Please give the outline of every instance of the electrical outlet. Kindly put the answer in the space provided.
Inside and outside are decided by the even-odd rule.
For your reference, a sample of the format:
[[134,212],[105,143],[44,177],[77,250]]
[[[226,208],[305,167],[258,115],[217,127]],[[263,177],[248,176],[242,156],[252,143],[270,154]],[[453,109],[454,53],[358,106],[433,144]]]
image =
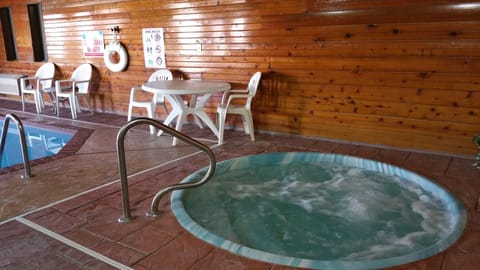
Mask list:
[[196,51],[198,52],[202,52],[202,43],[197,42],[196,47]]

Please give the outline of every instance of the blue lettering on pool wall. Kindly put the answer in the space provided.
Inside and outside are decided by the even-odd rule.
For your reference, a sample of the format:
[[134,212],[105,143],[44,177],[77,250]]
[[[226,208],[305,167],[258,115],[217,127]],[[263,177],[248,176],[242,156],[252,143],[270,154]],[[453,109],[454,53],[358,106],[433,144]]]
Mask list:
[[[72,133],[31,126],[25,126],[25,133],[28,149],[29,159],[33,160],[58,154],[60,150],[64,147],[73,136]],[[1,158],[0,168],[3,168],[22,163],[23,162],[22,158],[20,141],[18,129],[14,126],[10,126],[7,133],[5,148]],[[0,123],[3,124],[3,119]]]

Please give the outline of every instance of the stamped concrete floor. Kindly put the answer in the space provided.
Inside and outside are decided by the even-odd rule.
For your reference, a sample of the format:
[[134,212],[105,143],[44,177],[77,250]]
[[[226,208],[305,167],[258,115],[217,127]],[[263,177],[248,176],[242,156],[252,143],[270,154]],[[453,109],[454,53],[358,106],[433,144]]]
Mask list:
[[[132,222],[124,224],[117,223],[122,209],[115,142],[119,127],[125,124],[125,116],[97,113],[93,115],[83,112],[76,121],[66,118],[70,115],[64,110],[62,118],[53,117],[49,111],[41,115],[35,114],[33,105],[27,107],[27,113],[21,112],[20,103],[0,99],[0,114],[13,113],[28,121],[83,130],[83,138],[78,139],[76,149],[71,149],[65,156],[32,166],[34,177],[28,180],[20,179],[21,170],[0,174],[0,269],[240,269],[285,270],[294,268],[257,261],[237,256],[199,240],[183,229],[177,222],[171,211],[168,195],[160,201],[161,217],[151,219],[144,214],[149,208],[153,195],[164,186],[178,182],[198,169],[209,165],[205,155],[183,143],[173,147],[169,136],[151,136],[145,127],[136,128],[130,132],[126,141],[128,174],[132,212],[135,218]],[[480,225],[478,200],[480,191],[480,170],[472,167],[473,158],[420,152],[284,135],[257,134],[256,141],[252,142],[241,132],[226,131],[225,144],[221,146],[216,145],[214,136],[207,130],[201,130],[192,125],[186,125],[185,133],[212,147],[218,161],[245,155],[269,152],[300,151],[317,151],[352,155],[390,163],[419,173],[437,182],[456,195],[468,210],[468,219],[465,231],[461,238],[447,250],[424,260],[394,267],[390,269],[425,269],[429,270],[480,269]]]

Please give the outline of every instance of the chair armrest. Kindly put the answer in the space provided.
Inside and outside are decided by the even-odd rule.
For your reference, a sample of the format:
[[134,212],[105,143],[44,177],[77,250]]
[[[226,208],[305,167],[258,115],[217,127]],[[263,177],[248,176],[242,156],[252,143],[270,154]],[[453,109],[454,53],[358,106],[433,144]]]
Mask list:
[[[156,95],[143,89],[140,85],[136,85],[138,86],[134,86],[131,88],[130,97],[130,102],[136,101],[137,102],[151,102],[155,103],[156,101]],[[148,95],[153,95],[152,97],[147,100],[147,99],[140,96],[137,96],[137,100],[136,98],[135,100],[135,96],[137,91],[140,91],[140,93],[145,93]],[[143,94],[136,94],[138,95],[142,95]],[[139,97],[141,98],[139,99],[138,99]]]
[[21,78],[20,79],[20,86],[21,90],[23,90],[27,89],[27,87],[27,86],[31,86],[28,89],[32,89],[33,87],[32,82],[30,81],[37,80],[37,89],[38,87],[38,77],[23,77]]
[[222,96],[221,103],[219,104],[225,104],[225,102],[228,96],[232,95],[232,93],[248,93],[248,89],[232,89],[225,91]]
[[89,82],[91,80],[86,80],[78,81],[71,79],[65,79],[63,80],[57,80],[55,83],[55,85],[57,90],[65,90],[66,88],[61,89],[61,84],[70,83],[72,84],[72,92],[75,88],[76,84]]
[[57,80],[57,82],[62,82],[60,83],[65,82],[71,82],[75,80],[69,79],[63,79],[61,80]]
[[31,80],[35,79],[39,79],[36,77],[23,77],[19,79],[22,81]]
[[22,77],[24,78],[20,78],[20,88],[22,91],[26,89],[27,87],[27,81],[28,81],[35,78],[36,77]]
[[48,94],[56,92],[56,88],[54,87],[51,87],[47,88],[42,88],[41,90],[46,93],[50,93]]
[[139,85],[135,86],[134,85],[131,89],[131,92],[133,92],[137,90],[142,90],[141,86]]
[[250,95],[248,94],[230,94],[232,95],[228,95],[228,98],[225,104],[223,97],[222,100],[222,102],[218,105],[220,106],[226,108],[230,106],[231,102],[235,99],[246,99],[250,97]]
[[58,80],[56,81],[56,85],[60,85],[60,84],[69,82],[73,82],[73,80],[71,79],[66,79],[62,80]]
[[36,89],[40,89],[40,82],[42,81],[51,80],[55,79],[53,77],[49,78],[30,77],[22,77],[24,78],[20,78],[20,86],[21,90],[27,89],[27,80],[29,83],[28,85],[32,87],[28,88],[31,89],[34,87],[33,81],[36,81]]
[[237,99],[245,99],[250,97],[250,95],[246,94],[232,94],[234,95],[229,95],[228,99],[227,104],[230,104],[232,100]]
[[58,94],[59,93],[63,91],[68,90],[66,89],[71,87],[62,87],[62,84],[71,83],[72,83],[72,87],[71,91],[74,91],[74,87],[73,83],[74,81],[70,79],[65,79],[67,80],[57,80],[55,83],[55,90]]
[[142,90],[141,86],[137,85],[138,86],[133,86],[131,89],[130,95],[130,99],[131,101],[134,100],[135,92],[138,90]]
[[78,84],[90,82],[90,80],[83,80],[81,81],[73,80],[73,84],[71,85],[73,85],[73,89],[77,89],[77,86]]
[[75,84],[88,82],[91,80],[84,80],[80,81],[72,80]]
[[51,77],[49,78],[37,78],[39,81],[52,80],[55,78]]
[[234,93],[248,93],[248,89],[230,89],[232,90],[228,90],[227,92]]

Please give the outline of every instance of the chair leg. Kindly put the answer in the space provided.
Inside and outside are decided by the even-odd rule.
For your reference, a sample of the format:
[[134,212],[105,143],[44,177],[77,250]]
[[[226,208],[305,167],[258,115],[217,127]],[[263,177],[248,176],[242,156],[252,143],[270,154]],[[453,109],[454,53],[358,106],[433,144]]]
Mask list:
[[89,95],[82,95],[82,97],[87,105],[88,108],[91,114],[93,114],[93,111],[90,105],[90,99]]
[[81,107],[79,101],[79,97],[75,95],[74,97],[75,105],[75,109],[76,113],[81,113]]
[[246,111],[242,113],[242,118],[245,131],[245,133],[250,135],[250,137],[251,141],[255,141],[254,133],[253,120],[250,112],[248,111]]
[[45,102],[44,102],[42,93],[39,89],[38,93],[40,105],[42,109],[42,111],[45,106]]
[[130,121],[132,119],[132,115],[133,107],[130,103],[128,110],[127,119],[127,121]]
[[44,107],[45,107],[43,99],[42,92],[39,90],[38,89],[35,93],[37,98],[39,110],[39,112],[42,112]]
[[223,144],[223,140],[225,125],[226,117],[226,113],[222,111],[217,113],[218,125],[218,144],[221,145]]
[[[175,129],[176,130],[180,132],[182,131],[183,124],[186,122],[186,117],[187,117],[186,113],[183,112],[179,115],[178,116],[176,124]],[[172,145],[175,146],[177,142],[177,137],[174,136],[173,139]]]
[[69,99],[70,107],[71,111],[72,119],[76,119],[77,117],[77,108],[76,103],[77,105],[77,101],[75,97],[76,96],[70,95]]
[[39,92],[34,92],[34,100],[36,108],[37,113],[40,114],[42,110],[40,98],[42,97],[39,96]]
[[250,112],[247,112],[248,119],[247,122],[249,132],[251,141],[255,141],[254,128],[253,124],[253,120],[252,116]]
[[[55,105],[56,100],[56,96],[54,92],[46,91],[42,91],[42,96],[44,92],[45,93],[46,93],[51,103],[52,107],[52,111],[55,115],[56,113],[56,103]],[[42,99],[44,104],[45,107],[45,102],[42,97]]]
[[25,97],[23,91],[21,96],[22,100],[22,111],[25,111]]
[[59,115],[59,100],[58,95],[56,95],[55,100],[56,112],[58,118]]
[[[147,110],[147,114],[149,118],[154,119],[154,115],[155,109],[156,107],[154,103],[153,102],[150,106],[146,107]],[[156,132],[155,126],[151,125],[149,127],[150,130],[150,134],[155,134]]]

